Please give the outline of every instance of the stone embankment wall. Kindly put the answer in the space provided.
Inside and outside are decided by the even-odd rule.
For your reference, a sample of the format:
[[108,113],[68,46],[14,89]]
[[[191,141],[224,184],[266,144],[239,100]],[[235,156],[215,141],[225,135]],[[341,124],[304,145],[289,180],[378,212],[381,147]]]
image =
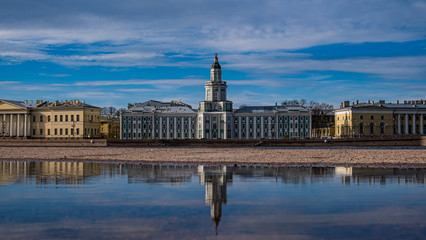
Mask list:
[[86,139],[9,139],[5,138],[0,140],[0,146],[11,146],[34,147],[46,147],[50,146],[73,147],[92,147],[90,146],[96,147],[107,146],[107,139],[92,139],[94,140]]
[[104,147],[108,146],[115,147],[165,147],[169,146],[194,147],[328,147],[347,146],[354,147],[358,146],[362,147],[393,146],[426,146],[426,136],[419,136],[417,137],[380,138],[349,139],[313,140],[270,140],[266,139],[260,140],[209,140],[205,139],[201,140],[129,140],[81,139],[0,139],[0,146],[32,146],[36,147],[53,146],[65,146],[74,147],[79,146],[92,147]]
[[319,147],[350,146],[362,146],[366,147],[371,146],[426,146],[426,136],[419,136],[417,137],[382,138],[345,139],[318,140],[270,140],[266,139],[262,140],[206,140],[208,139],[200,140],[108,140],[108,146],[117,146],[127,147],[131,146],[150,147],[160,146],[205,147]]

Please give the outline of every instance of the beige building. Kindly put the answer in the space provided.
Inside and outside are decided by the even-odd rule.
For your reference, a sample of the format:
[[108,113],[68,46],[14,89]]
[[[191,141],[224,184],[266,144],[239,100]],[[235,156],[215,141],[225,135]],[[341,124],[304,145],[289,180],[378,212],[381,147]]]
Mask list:
[[377,102],[371,101],[364,103],[355,102],[351,105],[349,101],[342,103],[339,109],[335,110],[335,137],[340,138],[371,137],[400,136],[426,135],[425,117],[426,113],[426,101],[422,100],[418,101],[408,101],[392,103],[387,103],[382,100]]
[[105,115],[101,115],[101,137],[105,139],[119,139],[120,137],[120,120],[118,116]]
[[83,101],[76,100],[66,101],[58,101],[52,102],[39,100],[30,102],[26,101],[22,102],[18,101],[0,100],[0,137],[47,138],[100,138],[100,113],[101,109],[87,104]]

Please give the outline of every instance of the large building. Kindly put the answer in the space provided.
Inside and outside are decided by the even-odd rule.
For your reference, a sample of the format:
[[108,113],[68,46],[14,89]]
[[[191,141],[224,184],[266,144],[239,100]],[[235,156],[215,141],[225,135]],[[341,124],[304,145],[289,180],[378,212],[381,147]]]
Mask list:
[[100,138],[100,108],[89,105],[82,101],[77,100],[65,101],[58,101],[52,102],[39,100],[35,101],[20,101],[0,100],[0,137],[15,138]]
[[192,109],[190,105],[178,102],[165,103],[152,100],[142,103],[129,104],[128,109],[121,111],[120,117],[121,125],[121,139],[288,139],[303,139],[311,137],[312,120],[310,111],[302,107],[294,106],[245,106],[233,111],[232,101],[227,100],[227,83],[222,80],[222,73],[217,54],[210,71],[210,81],[205,82],[205,100],[200,102],[198,111]]
[[382,100],[377,102],[369,101],[366,103],[360,103],[357,101],[351,105],[349,101],[342,103],[339,109],[335,110],[335,137],[340,138],[369,137],[400,136],[426,135],[425,114],[426,116],[426,101],[422,100],[416,101],[408,101],[392,103],[387,103]]

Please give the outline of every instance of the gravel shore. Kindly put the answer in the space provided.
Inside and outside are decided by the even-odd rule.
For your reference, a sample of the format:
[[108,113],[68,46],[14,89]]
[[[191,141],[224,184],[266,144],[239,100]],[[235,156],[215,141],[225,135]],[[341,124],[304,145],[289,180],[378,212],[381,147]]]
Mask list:
[[306,165],[333,166],[367,166],[376,167],[380,166],[387,167],[426,167],[426,148],[413,148],[409,149],[399,148],[334,148],[330,149],[322,148],[167,148],[104,147],[0,147],[0,160],[50,160],[85,161],[132,162],[194,164],[200,163],[207,164],[251,164],[274,165]]

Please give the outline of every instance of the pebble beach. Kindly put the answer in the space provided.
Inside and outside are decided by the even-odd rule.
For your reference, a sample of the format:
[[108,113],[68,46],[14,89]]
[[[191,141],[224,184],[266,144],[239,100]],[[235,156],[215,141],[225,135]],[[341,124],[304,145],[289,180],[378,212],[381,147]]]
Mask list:
[[226,165],[243,164],[247,164],[301,166],[354,166],[387,167],[418,167],[422,168],[426,167],[426,148],[312,148],[189,148],[181,147],[177,148],[169,147],[147,148],[123,147],[0,147],[0,160],[17,160],[84,161],[133,162],[153,163],[196,164],[222,164]]

